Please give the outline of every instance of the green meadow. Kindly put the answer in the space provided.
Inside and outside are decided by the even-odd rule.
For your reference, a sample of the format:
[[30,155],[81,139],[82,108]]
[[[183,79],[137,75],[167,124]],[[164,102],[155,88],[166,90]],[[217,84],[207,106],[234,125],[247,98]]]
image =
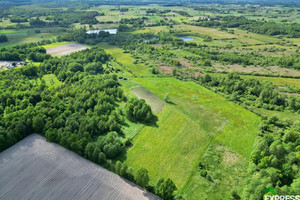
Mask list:
[[[195,83],[191,82],[183,82],[173,78],[135,78],[136,81],[163,100],[165,95],[168,94],[170,98],[170,102],[165,105],[162,110],[157,114],[158,120],[157,126],[146,126],[141,131],[133,140],[134,146],[128,150],[126,163],[137,169],[144,167],[148,170],[153,184],[161,177],[170,177],[176,184],[179,190],[182,194],[191,193],[183,188],[192,180],[199,161],[207,149],[209,145],[216,144],[224,146],[245,159],[248,159],[255,139],[260,118],[254,114],[237,105],[226,100],[222,97]],[[201,193],[201,191],[196,192]]]
[[46,45],[42,45],[42,47],[44,47],[46,49],[57,47],[64,45],[70,44],[72,42],[57,42],[55,43],[48,44]]
[[[7,34],[9,41],[0,44],[0,47],[18,45],[16,44],[21,44],[33,42],[36,42],[47,39],[51,40],[56,39],[56,38],[60,33],[60,28],[52,27],[54,28],[36,28],[32,29],[14,30],[0,30],[0,34]],[[42,32],[40,33],[36,33],[36,30],[40,30]]]
[[120,64],[121,62],[121,68],[126,71],[133,75],[151,75],[150,71],[148,66],[147,66],[143,63],[137,62],[139,63],[134,63],[138,61],[135,58],[131,57],[129,53],[125,53],[123,49],[113,46],[110,45],[106,43],[103,43],[99,45],[101,47],[109,54],[113,56]]

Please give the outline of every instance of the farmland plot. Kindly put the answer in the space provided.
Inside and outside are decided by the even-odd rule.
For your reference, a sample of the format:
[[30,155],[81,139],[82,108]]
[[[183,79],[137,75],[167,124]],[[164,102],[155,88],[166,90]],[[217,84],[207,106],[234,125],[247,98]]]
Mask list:
[[55,199],[65,200],[86,199],[112,199],[116,200],[131,199],[141,200],[144,199],[160,199],[156,196],[143,190],[134,184],[103,168],[56,144],[46,142],[44,138],[36,134],[32,134],[15,145],[0,154],[0,199]]
[[69,44],[60,46],[47,49],[47,54],[50,54],[54,56],[61,56],[70,54],[74,52],[80,51],[88,48],[87,46],[79,44],[73,43]]

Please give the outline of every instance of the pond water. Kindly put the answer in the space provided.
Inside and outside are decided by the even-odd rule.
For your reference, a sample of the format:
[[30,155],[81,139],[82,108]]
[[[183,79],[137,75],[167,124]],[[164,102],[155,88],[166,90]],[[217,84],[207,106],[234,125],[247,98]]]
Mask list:
[[193,41],[194,39],[194,38],[186,36],[179,36],[178,38],[183,40],[184,41]]

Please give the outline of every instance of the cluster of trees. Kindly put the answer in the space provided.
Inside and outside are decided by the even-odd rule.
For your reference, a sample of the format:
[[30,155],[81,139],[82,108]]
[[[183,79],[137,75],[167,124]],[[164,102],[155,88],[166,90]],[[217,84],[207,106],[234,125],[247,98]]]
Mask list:
[[126,104],[125,109],[126,116],[129,120],[137,122],[142,122],[146,123],[153,122],[154,118],[154,116],[151,110],[151,107],[147,104],[146,103],[144,99],[143,99],[132,98],[128,100]]
[[188,12],[181,10],[176,10],[172,11],[180,15],[187,17],[191,17],[191,16]]
[[15,23],[21,23],[28,22],[28,19],[25,17],[19,17],[13,16],[15,17],[10,17],[10,22]]
[[8,40],[7,36],[3,34],[0,34],[0,43],[7,42]]
[[[108,62],[111,58],[111,56],[105,53],[104,50],[98,47],[94,47],[78,52],[70,54],[72,55],[62,57],[60,58],[56,57],[52,57],[40,64],[39,69],[39,73],[42,74],[52,73],[56,75],[60,81],[69,82],[69,81],[74,82],[78,81],[83,74],[88,75],[93,75],[105,73],[109,73],[113,71],[113,69],[109,67]],[[105,69],[103,68],[106,64]]]
[[288,68],[300,69],[300,60],[299,56],[295,54],[284,56],[269,56],[256,53],[248,53],[226,52],[222,52],[208,48],[200,46],[196,48],[185,48],[184,50],[191,53],[195,54],[197,56],[186,56],[186,58],[190,60],[194,59],[199,60],[205,60],[203,59],[229,64],[239,64],[245,66],[253,65],[256,66],[278,66]]
[[286,23],[277,23],[270,21],[266,21],[250,20],[245,17],[241,16],[228,16],[220,17],[222,16],[218,16],[216,17],[211,17],[210,20],[207,19],[203,19],[199,18],[195,23],[194,21],[193,25],[208,27],[229,28],[238,28],[252,32],[261,34],[266,35],[274,36],[275,35],[284,35],[288,37],[300,37],[300,24],[294,23],[290,24]]
[[300,187],[300,145],[300,122],[298,121],[293,123],[288,120],[281,120],[276,117],[272,117],[268,119],[266,117],[262,122],[260,126],[259,136],[257,137],[256,142],[252,151],[251,158],[252,162],[249,166],[248,170],[251,175],[246,182],[242,194],[242,199],[262,199],[266,188],[271,187],[275,188],[277,195],[298,195]]
[[223,93],[227,98],[238,103],[244,104],[248,106],[254,106],[259,108],[261,107],[265,109],[274,110],[278,110],[282,111],[285,109],[291,110],[295,112],[300,112],[300,100],[299,96],[292,95],[288,96],[285,94],[280,93],[276,91],[276,86],[270,82],[266,81],[261,82],[261,81],[253,79],[243,79],[235,73],[231,73],[226,76],[219,76],[213,77],[207,74],[203,77],[199,77],[200,82],[204,85],[211,88],[215,91]]
[[39,44],[35,43],[31,43],[29,44],[25,44],[19,45],[12,47],[5,47],[0,49],[0,60],[6,60],[11,61],[9,60],[16,61],[22,60],[24,61],[27,59],[38,62],[41,62],[50,58],[51,56],[48,54],[46,54],[46,49],[42,47],[36,46]]
[[[21,8],[15,7],[6,11],[4,15],[9,16],[11,22],[16,23],[21,23],[29,21],[30,27],[44,27],[55,26],[68,27],[74,23],[87,24],[97,24],[98,22],[95,16],[101,16],[105,13],[99,13],[96,11],[77,11],[73,9],[66,9],[56,8],[52,9],[40,8],[39,9],[33,8]],[[41,17],[45,17],[45,20],[42,20]]]
[[65,34],[57,37],[57,41],[75,41],[79,43],[89,44],[90,45],[94,45],[103,42],[109,41],[112,36],[107,32],[103,31],[101,31],[97,34],[87,34],[86,31],[87,33],[86,29],[82,28],[81,29],[71,30]]
[[157,9],[153,8],[155,9],[147,9],[146,12],[148,14],[156,14],[160,15],[161,14],[165,14],[171,12],[171,10],[161,10]]
[[67,12],[61,13],[57,15],[51,16],[46,17],[47,20],[50,20],[56,22],[61,26],[66,26],[64,27],[74,24],[72,23],[89,24],[97,24],[98,22],[96,18],[96,16],[101,16],[105,14],[103,13],[99,13],[96,11],[71,11]]

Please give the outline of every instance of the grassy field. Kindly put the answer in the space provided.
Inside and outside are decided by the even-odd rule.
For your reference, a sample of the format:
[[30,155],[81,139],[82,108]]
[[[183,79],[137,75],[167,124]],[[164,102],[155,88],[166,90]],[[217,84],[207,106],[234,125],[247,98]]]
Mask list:
[[300,79],[287,78],[275,77],[271,77],[255,76],[245,75],[241,75],[242,78],[252,79],[256,79],[262,81],[269,81],[275,84],[276,85],[282,86],[289,85],[294,86],[299,89],[300,89]]
[[55,43],[48,44],[46,45],[42,45],[42,47],[44,47],[46,49],[57,47],[64,45],[70,44],[72,42],[57,42]]
[[[158,113],[158,127],[144,127],[134,140],[134,145],[128,152],[126,162],[134,168],[144,167],[148,170],[154,184],[160,177],[169,177],[173,179],[180,190],[183,194],[190,193],[184,190],[184,185],[189,184],[199,160],[210,144],[220,144],[246,158],[249,157],[253,142],[256,136],[257,129],[260,119],[252,113],[228,101],[216,94],[192,82],[183,82],[173,78],[136,78],[135,80],[161,99],[168,93],[170,97],[171,103],[165,105],[161,112]],[[188,195],[194,196],[193,193]],[[201,191],[196,192],[201,193]]]
[[0,30],[0,34],[10,34],[23,33],[27,33],[27,31],[25,30]]
[[[8,42],[0,43],[0,47],[9,46],[20,44],[33,42],[37,42],[46,39],[51,39],[49,40],[56,39],[56,37],[60,34],[59,30],[62,28],[58,28],[52,27],[54,28],[36,28],[32,29],[14,30],[6,30],[0,31],[0,34],[9,34],[8,37],[9,41]],[[41,33],[37,33],[34,31],[39,30],[41,31]]]
[[109,54],[113,56],[117,61],[123,65],[123,67],[122,65],[123,70],[130,72],[133,75],[151,75],[151,73],[149,69],[145,64],[141,63],[134,64],[134,62],[137,60],[132,57],[131,57],[129,53],[125,53],[123,52],[125,51],[120,48],[113,46],[107,44],[107,43],[103,43],[99,45],[101,47]]
[[248,161],[247,159],[226,147],[221,145],[210,145],[200,160],[201,164],[204,165],[209,177],[213,180],[211,181],[201,175],[201,171],[200,167],[196,167],[191,177],[186,185],[182,191],[181,195],[187,199],[191,200],[210,199],[231,199],[231,191],[236,190],[239,194],[241,191],[240,186],[244,181],[247,175],[247,167]]

